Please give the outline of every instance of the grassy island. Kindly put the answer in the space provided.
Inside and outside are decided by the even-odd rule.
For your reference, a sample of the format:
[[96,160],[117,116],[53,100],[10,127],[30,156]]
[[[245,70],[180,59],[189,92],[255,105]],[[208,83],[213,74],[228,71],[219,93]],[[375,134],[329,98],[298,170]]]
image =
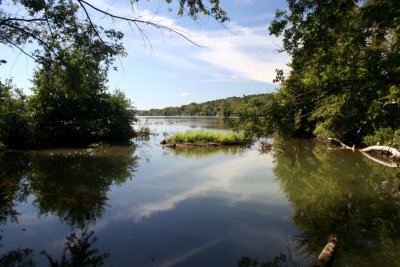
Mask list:
[[205,131],[189,131],[185,132],[179,132],[175,133],[161,144],[166,145],[174,145],[197,146],[221,146],[244,145],[250,143],[251,139],[247,137],[242,133],[224,133]]

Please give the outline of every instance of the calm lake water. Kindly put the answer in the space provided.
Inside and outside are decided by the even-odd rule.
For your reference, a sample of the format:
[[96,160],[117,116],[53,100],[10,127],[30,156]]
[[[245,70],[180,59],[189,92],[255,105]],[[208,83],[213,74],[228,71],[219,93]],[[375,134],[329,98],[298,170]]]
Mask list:
[[[77,262],[84,262],[87,266],[249,266],[249,258],[279,266],[311,266],[332,233],[338,236],[338,248],[333,266],[400,266],[400,169],[383,166],[367,158],[358,152],[330,149],[326,146],[305,140],[274,140],[273,153],[263,154],[259,152],[257,143],[248,148],[165,150],[158,145],[165,136],[177,131],[206,129],[227,132],[227,125],[219,118],[142,118],[136,128],[147,125],[155,135],[136,141],[136,146],[81,150],[63,149],[26,152],[0,152],[0,266],[49,266],[52,261],[62,266],[78,266]],[[18,261],[27,265],[10,265]]]

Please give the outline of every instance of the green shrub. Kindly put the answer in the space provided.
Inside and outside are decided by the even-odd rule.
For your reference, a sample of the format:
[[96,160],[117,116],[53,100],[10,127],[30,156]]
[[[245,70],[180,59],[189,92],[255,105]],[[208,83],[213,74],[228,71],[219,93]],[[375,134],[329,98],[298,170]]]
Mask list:
[[26,98],[19,89],[14,88],[11,84],[11,81],[8,81],[4,84],[0,82],[0,142],[9,147],[18,147],[18,148],[27,146],[31,141],[31,126],[30,128],[28,113],[26,109]]
[[373,135],[371,135],[365,136],[363,140],[364,144],[369,145],[375,145],[378,143],[381,145],[385,145],[400,148],[400,129],[394,130],[392,128],[388,127],[389,128],[379,128],[381,129],[375,131]]

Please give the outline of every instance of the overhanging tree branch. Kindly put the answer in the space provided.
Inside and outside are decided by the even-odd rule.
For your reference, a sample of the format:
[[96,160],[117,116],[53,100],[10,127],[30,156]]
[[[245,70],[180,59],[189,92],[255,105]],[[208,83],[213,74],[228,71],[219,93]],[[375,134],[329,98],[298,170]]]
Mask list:
[[23,48],[20,47],[11,40],[8,38],[0,34],[0,40],[1,38],[5,40],[11,45],[18,49],[21,52],[35,61],[37,61],[37,59],[32,56],[26,52],[25,52]]
[[129,23],[133,23],[140,32],[142,34],[143,34],[147,35],[139,25],[140,24],[151,26],[157,29],[158,29],[172,33],[176,34],[184,39],[189,42],[196,46],[200,47],[202,46],[198,44],[189,38],[185,33],[172,28],[167,26],[161,25],[151,21],[142,20],[138,19],[133,19],[116,15],[110,12],[101,9],[83,0],[77,0],[80,4],[81,5],[86,5],[96,11],[113,19],[115,19],[128,22]]

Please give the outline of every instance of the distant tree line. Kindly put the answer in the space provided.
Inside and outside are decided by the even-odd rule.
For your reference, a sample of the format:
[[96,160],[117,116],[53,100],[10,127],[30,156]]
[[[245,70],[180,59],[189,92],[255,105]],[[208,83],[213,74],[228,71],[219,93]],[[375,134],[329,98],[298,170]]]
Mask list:
[[257,113],[261,113],[264,106],[268,105],[271,98],[271,94],[258,94],[256,95],[249,95],[241,97],[231,97],[224,99],[215,100],[202,103],[192,103],[178,107],[168,107],[161,109],[151,109],[147,111],[138,111],[138,115],[149,116],[203,116],[238,117],[251,110],[253,111],[257,110]]

